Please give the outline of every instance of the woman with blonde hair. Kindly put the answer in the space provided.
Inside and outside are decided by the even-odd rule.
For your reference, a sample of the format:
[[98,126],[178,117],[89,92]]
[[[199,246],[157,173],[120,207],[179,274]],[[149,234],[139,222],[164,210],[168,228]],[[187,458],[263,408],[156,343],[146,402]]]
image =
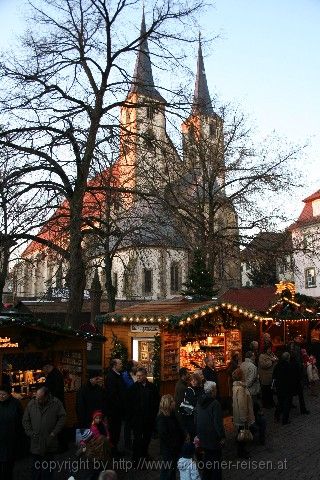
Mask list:
[[160,476],[160,480],[174,480],[176,476],[177,463],[184,439],[184,434],[176,417],[175,412],[175,404],[173,396],[168,394],[167,395],[163,395],[160,401],[159,413],[157,419],[157,427],[160,443],[160,454],[163,461],[163,465],[161,469]]

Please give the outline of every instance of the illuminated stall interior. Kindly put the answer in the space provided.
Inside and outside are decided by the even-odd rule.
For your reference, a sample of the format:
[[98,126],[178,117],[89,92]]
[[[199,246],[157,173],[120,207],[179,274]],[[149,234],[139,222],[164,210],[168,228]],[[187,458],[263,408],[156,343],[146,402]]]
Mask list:
[[45,381],[42,370],[45,363],[50,363],[60,369],[64,377],[65,385],[65,399],[69,426],[75,423],[75,394],[86,379],[87,367],[87,350],[92,342],[101,342],[105,340],[103,336],[71,329],[58,325],[48,325],[40,320],[36,320],[32,315],[12,312],[8,312],[0,315],[0,383],[10,382],[13,389],[13,395],[25,405],[35,392],[38,385]]
[[[194,302],[179,298],[160,302],[151,302],[131,306],[106,315],[100,315],[99,320],[104,323],[103,334],[109,338],[114,334],[125,347],[128,353],[128,357],[137,360],[142,364],[147,362],[148,373],[151,377],[154,373],[154,348],[156,339],[160,338],[161,347],[159,351],[160,370],[159,374],[162,393],[172,393],[178,377],[179,368],[186,367],[191,371],[204,367],[204,358],[210,354],[214,356],[216,367],[223,377],[222,382],[227,384],[226,373],[226,368],[230,361],[233,353],[237,351],[241,354],[244,340],[246,336],[247,328],[251,329],[252,339],[259,336],[259,322],[263,318],[256,313],[229,303],[205,302]],[[104,345],[104,363],[105,369],[109,364],[112,346],[107,341]]]

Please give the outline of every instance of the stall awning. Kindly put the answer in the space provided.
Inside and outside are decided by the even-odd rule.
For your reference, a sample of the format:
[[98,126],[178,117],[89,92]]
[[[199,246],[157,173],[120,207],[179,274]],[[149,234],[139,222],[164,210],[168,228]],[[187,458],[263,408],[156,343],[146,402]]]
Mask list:
[[0,312],[0,328],[15,328],[19,327],[37,331],[47,332],[54,335],[70,337],[76,337],[85,341],[92,341],[103,342],[106,340],[104,336],[100,334],[73,329],[67,326],[59,324],[50,324],[40,319],[37,319],[31,315],[13,311],[8,311],[4,312]]
[[218,303],[212,300],[197,302],[189,301],[184,298],[178,298],[171,300],[152,302],[134,305],[126,308],[117,310],[114,312],[98,316],[97,321],[101,323],[152,323],[167,324],[172,327],[181,326],[199,318],[218,313],[228,312],[239,318],[256,320],[261,320],[264,318],[255,311],[246,309],[234,304],[228,303]]

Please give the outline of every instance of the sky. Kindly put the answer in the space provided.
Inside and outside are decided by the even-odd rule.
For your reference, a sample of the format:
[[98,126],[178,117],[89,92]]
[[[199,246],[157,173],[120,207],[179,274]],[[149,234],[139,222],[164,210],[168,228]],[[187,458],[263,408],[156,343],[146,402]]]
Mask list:
[[[204,44],[205,65],[209,88],[211,95],[216,95],[225,102],[233,102],[249,117],[251,122],[256,128],[256,135],[262,138],[274,130],[291,144],[309,144],[301,160],[301,165],[303,172],[303,187],[296,190],[295,195],[289,198],[283,195],[283,200],[291,217],[296,218],[303,206],[301,200],[320,188],[319,152],[320,148],[320,96],[318,92],[320,85],[320,0],[216,0],[214,7],[209,8],[199,19],[203,37],[219,36],[209,47]],[[21,32],[25,26],[21,9],[23,0],[0,0],[0,50],[7,47],[17,33]]]

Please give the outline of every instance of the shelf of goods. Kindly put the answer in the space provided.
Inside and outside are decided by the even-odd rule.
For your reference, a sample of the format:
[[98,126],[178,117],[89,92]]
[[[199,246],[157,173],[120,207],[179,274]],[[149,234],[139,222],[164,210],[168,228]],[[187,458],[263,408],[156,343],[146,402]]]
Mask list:
[[192,371],[196,368],[203,368],[204,364],[204,360],[207,355],[213,355],[215,360],[216,367],[223,367],[227,365],[231,359],[232,352],[237,350],[241,352],[241,341],[240,332],[237,330],[233,330],[215,335],[211,335],[204,339],[197,341],[189,342],[184,346],[181,347],[180,352],[180,367],[185,367]]
[[161,363],[161,379],[164,381],[176,380],[177,378],[179,368],[180,346],[180,340],[179,336],[172,334],[163,335],[162,343],[161,356],[162,356]]

